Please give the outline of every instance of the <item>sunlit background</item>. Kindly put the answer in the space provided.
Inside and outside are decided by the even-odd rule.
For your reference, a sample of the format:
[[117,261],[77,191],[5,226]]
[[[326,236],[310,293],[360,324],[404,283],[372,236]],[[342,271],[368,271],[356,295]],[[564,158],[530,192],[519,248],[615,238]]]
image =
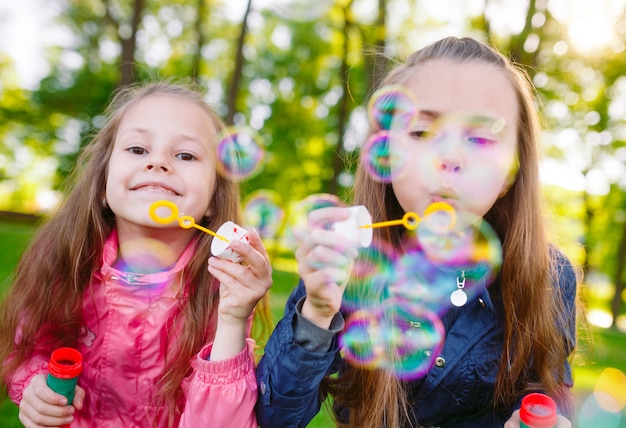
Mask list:
[[[248,221],[262,221],[264,237],[278,270],[294,273],[293,251],[298,239],[297,228],[286,226],[301,221],[298,216],[309,207],[338,203],[329,193],[345,198],[353,182],[353,166],[333,167],[337,151],[347,161],[361,147],[367,115],[364,102],[369,90],[367,56],[382,42],[387,57],[403,57],[418,48],[447,35],[469,35],[489,41],[525,65],[538,91],[539,108],[544,122],[544,157],[541,174],[554,239],[585,272],[583,295],[590,327],[606,332],[626,349],[625,283],[626,279],[626,0],[410,0],[253,0],[246,21],[246,39],[241,50],[243,61],[236,99],[229,105],[229,83],[233,81],[237,36],[249,2],[242,0],[206,1],[204,37],[197,39],[194,24],[197,3],[183,1],[154,3],[145,12],[136,36],[137,44],[134,59],[143,75],[189,75],[196,46],[202,42],[196,78],[207,90],[207,98],[231,124],[255,133],[266,152],[263,167],[241,182]],[[63,195],[62,183],[90,132],[102,122],[101,111],[117,79],[117,63],[122,51],[119,38],[130,36],[129,4],[133,2],[113,1],[108,19],[100,2],[75,0],[25,0],[0,3],[0,211],[7,215],[44,215],[55,210]],[[581,396],[580,426],[623,426],[626,384],[623,367],[603,370],[586,367],[577,370],[577,382],[593,393]],[[594,352],[603,353],[605,336],[601,337]],[[383,25],[380,21],[379,3],[386,4]],[[70,15],[81,20],[72,28]],[[112,19],[119,25],[112,33]]]

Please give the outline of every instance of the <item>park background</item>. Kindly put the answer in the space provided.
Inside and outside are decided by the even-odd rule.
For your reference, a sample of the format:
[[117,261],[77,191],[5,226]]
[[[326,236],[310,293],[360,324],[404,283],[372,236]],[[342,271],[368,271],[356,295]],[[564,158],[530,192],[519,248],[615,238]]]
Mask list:
[[[388,67],[416,49],[447,35],[472,36],[492,44],[525,68],[538,90],[538,108],[544,122],[542,180],[553,238],[586,273],[582,291],[590,340],[583,341],[574,363],[579,416],[575,426],[626,426],[626,358],[625,268],[626,249],[626,0],[169,0],[24,0],[0,4],[0,293],[9,288],[12,273],[31,236],[63,198],[64,183],[82,147],[102,123],[102,112],[116,88],[140,80],[164,77],[190,78],[206,89],[207,98],[227,124],[254,131],[266,154],[259,173],[241,182],[243,203],[263,192],[274,202],[286,224],[300,202],[311,195],[333,194],[346,201],[352,184],[355,158],[365,134],[367,96]],[[284,239],[285,224],[264,240],[272,255],[275,282],[270,295],[275,322],[281,316],[283,303],[297,281],[291,248]],[[19,426],[16,407],[5,399],[0,407],[0,424],[4,427]],[[310,426],[327,426],[328,418],[322,413]],[[597,423],[588,425],[589,414]]]

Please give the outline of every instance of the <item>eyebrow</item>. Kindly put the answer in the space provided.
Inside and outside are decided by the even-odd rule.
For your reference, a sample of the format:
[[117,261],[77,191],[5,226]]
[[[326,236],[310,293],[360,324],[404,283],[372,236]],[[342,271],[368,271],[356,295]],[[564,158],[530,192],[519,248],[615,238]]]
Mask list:
[[[470,114],[457,114],[453,113],[451,116],[467,119],[473,123],[488,126],[492,126],[499,124],[497,133],[503,129],[508,128],[508,125],[504,118],[486,115],[478,114],[474,115]],[[418,117],[420,118],[424,117],[433,121],[450,116],[434,110],[418,110]]]
[[[176,134],[180,141],[188,141],[197,143],[201,145],[205,143],[200,139],[191,135],[183,133]],[[150,133],[150,129],[137,127],[129,128],[123,130],[120,134],[118,131],[118,135],[122,135],[128,133],[136,132],[143,135]]]
[[[504,119],[498,117],[486,115],[476,114],[478,115],[468,114],[458,114],[454,113],[450,116],[456,117],[462,117],[481,123],[491,123],[499,121]],[[424,116],[431,119],[437,119],[443,116],[449,116],[451,115],[446,114],[442,114],[441,112],[433,110],[419,110],[418,112],[419,118]]]
[[421,117],[426,116],[427,118],[435,120],[442,116],[440,112],[432,110],[419,110],[418,113],[418,117]]

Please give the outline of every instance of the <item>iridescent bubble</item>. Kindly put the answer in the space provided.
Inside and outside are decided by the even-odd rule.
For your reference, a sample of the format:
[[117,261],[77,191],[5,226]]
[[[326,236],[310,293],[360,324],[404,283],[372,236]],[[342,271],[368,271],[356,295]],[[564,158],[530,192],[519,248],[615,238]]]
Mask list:
[[403,138],[402,134],[398,132],[386,131],[379,131],[369,137],[361,149],[360,161],[373,180],[384,183],[389,183],[394,179],[403,174],[406,170],[406,166],[410,164],[411,160],[409,155],[401,150],[399,145],[393,140]]
[[306,237],[308,220],[308,216],[311,211],[326,207],[346,205],[334,194],[313,194],[300,201],[293,203],[289,208],[286,221],[284,237],[284,244],[289,248],[293,250],[297,249]]
[[424,308],[417,301],[406,301],[395,298],[387,300],[382,329],[384,333],[386,347],[389,351],[386,360],[387,368],[393,371],[398,378],[405,379],[412,379],[423,377],[433,365],[434,360],[441,352],[445,335],[445,331],[441,319],[434,313]]
[[[119,275],[118,280],[122,283],[138,287],[143,286],[151,289],[160,288],[167,285],[167,283],[160,282],[164,276],[158,274],[176,261],[176,256],[173,251],[169,246],[158,240],[147,238],[142,239],[135,239],[120,243],[120,253],[124,255],[116,262],[116,269],[124,273]],[[146,294],[146,298],[150,299],[150,294]]]
[[426,217],[419,225],[417,231],[417,238],[426,257],[435,265],[446,271],[464,271],[477,281],[489,278],[499,269],[502,261],[502,252],[500,240],[495,232],[488,223],[479,217],[464,213],[451,228],[442,227],[441,221],[431,222]]
[[243,211],[245,223],[256,230],[262,238],[276,237],[283,223],[285,215],[284,211],[281,207],[281,200],[280,195],[273,191],[265,189],[261,189],[249,195],[244,202],[244,211]]
[[418,113],[417,106],[417,102],[413,94],[406,87],[399,85],[387,85],[376,91],[372,96],[368,104],[368,113],[372,122],[377,130],[407,130],[417,118]]
[[381,304],[389,295],[389,288],[395,281],[397,276],[397,272],[395,268],[395,251],[390,244],[383,241],[376,240],[367,248],[360,249],[358,256],[355,260],[351,273],[351,278],[345,291],[342,302],[342,307],[349,310],[360,308],[368,308],[372,309],[379,308]]
[[456,290],[456,271],[443,270],[430,261],[420,247],[411,246],[409,250],[400,257],[396,266],[398,277],[391,290],[392,295],[405,301],[418,302],[424,309],[441,316],[450,309],[449,295]]
[[175,258],[173,251],[171,248],[159,240],[147,238],[135,239],[120,243],[120,250],[123,255],[124,266],[120,269],[144,274],[158,272],[170,265]]
[[403,302],[397,299],[386,299],[378,309],[363,309],[353,312],[348,316],[343,334],[338,337],[344,358],[354,365],[370,369],[377,368],[389,370],[399,378],[408,380],[424,376],[432,366],[435,356],[439,355],[443,343],[444,333],[443,324],[437,315],[425,310],[416,302]]
[[346,321],[346,326],[343,332],[339,337],[339,342],[344,358],[349,361],[354,365],[370,369],[380,367],[384,365],[385,355],[385,346],[380,327],[379,313],[367,310],[359,310],[349,315]]
[[217,160],[218,172],[223,176],[233,181],[241,181],[250,178],[260,171],[265,154],[264,150],[261,145],[258,135],[252,130],[248,128],[235,128],[231,127],[221,132],[217,137]]

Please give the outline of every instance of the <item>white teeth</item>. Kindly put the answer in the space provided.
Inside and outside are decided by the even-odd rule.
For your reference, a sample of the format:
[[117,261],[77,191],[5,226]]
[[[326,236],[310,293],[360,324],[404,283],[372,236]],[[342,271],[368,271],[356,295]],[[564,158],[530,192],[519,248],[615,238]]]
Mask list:
[[136,190],[146,191],[150,192],[159,193],[176,194],[176,193],[162,187],[154,186],[146,186],[138,188]]

